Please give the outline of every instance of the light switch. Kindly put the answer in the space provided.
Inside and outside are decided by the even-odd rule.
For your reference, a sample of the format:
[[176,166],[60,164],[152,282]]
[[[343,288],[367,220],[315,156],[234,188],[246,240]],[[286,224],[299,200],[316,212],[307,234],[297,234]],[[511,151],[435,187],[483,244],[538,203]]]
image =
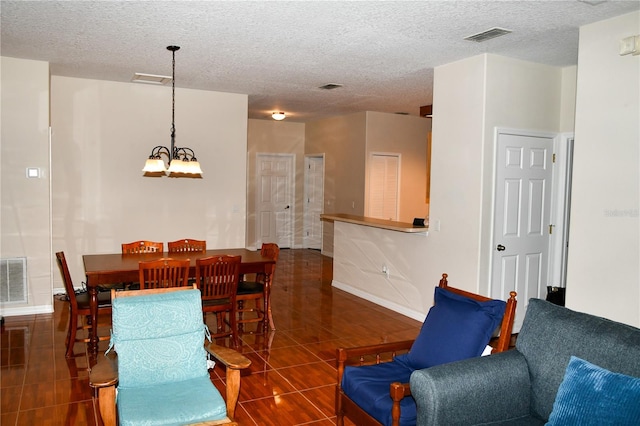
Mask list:
[[637,55],[640,53],[640,34],[635,36],[631,36],[620,40],[620,44],[619,53],[621,56],[630,54]]
[[40,178],[40,169],[35,167],[28,167],[26,170],[26,174],[27,178]]

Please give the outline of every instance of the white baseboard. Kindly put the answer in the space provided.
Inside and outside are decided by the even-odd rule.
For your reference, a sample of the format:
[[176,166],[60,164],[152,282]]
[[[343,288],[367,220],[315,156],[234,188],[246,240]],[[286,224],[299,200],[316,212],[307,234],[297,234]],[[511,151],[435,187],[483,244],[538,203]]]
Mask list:
[[420,312],[412,310],[384,299],[378,297],[365,292],[361,290],[335,280],[332,280],[332,286],[349,293],[396,312],[416,320],[420,322],[424,322],[426,315]]
[[26,306],[11,308],[13,307],[7,307],[7,305],[4,305],[2,311],[2,316],[7,317],[26,315],[42,314],[49,313],[53,313],[53,305]]

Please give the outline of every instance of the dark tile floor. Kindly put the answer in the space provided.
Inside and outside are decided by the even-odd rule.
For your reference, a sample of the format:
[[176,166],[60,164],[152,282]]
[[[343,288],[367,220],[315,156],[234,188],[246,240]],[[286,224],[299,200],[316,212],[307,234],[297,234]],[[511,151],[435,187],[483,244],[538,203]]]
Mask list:
[[[236,419],[241,426],[335,425],[334,398],[336,380],[335,349],[340,346],[354,346],[414,338],[418,333],[421,323],[331,287],[332,259],[312,250],[282,250],[277,266],[272,295],[273,314],[277,330],[266,336],[245,333],[241,337],[241,351],[252,360],[252,365],[243,375]],[[0,337],[0,425],[101,425],[88,382],[89,360],[85,352],[85,344],[76,343],[74,357],[66,360],[64,342],[68,320],[68,305],[56,297],[54,313],[5,318]],[[223,371],[216,367],[210,374],[218,389],[224,389]],[[98,322],[106,326],[98,331],[102,335],[108,334],[108,317]],[[102,351],[109,342],[101,342]]]

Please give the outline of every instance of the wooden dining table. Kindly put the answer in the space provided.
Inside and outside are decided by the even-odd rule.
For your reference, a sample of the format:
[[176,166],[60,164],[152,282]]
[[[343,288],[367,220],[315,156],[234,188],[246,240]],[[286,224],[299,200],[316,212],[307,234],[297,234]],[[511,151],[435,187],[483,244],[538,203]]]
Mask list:
[[265,321],[263,321],[263,332],[267,332],[269,327],[275,329],[271,315],[270,293],[271,287],[271,278],[275,268],[275,260],[261,255],[260,251],[253,251],[242,248],[236,249],[216,249],[203,252],[171,253],[166,252],[160,253],[123,254],[89,254],[83,255],[83,260],[86,277],[86,285],[90,300],[91,324],[93,325],[89,330],[89,336],[88,349],[90,354],[97,354],[99,338],[97,333],[98,317],[98,297],[99,287],[115,286],[122,283],[139,281],[139,262],[159,259],[165,257],[183,260],[190,259],[190,268],[189,277],[195,278],[196,259],[206,257],[220,255],[238,255],[242,257],[240,269],[240,274],[265,273],[264,298]]

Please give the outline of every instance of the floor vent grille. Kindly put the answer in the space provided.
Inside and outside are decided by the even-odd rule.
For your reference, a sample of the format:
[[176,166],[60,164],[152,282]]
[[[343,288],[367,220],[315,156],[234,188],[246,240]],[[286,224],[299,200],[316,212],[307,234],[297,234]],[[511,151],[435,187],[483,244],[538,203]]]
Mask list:
[[0,302],[5,303],[27,303],[26,261],[26,257],[21,258],[8,258],[0,259]]

